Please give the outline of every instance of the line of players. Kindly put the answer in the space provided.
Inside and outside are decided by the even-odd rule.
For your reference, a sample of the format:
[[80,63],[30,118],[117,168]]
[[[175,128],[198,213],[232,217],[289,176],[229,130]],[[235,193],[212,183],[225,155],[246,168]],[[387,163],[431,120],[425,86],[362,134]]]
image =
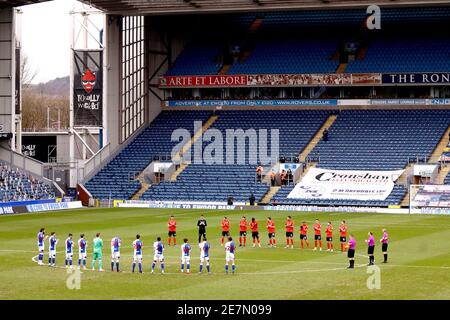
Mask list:
[[[349,266],[350,269],[354,268],[354,262],[356,247],[356,238],[351,234],[347,243],[348,228],[344,219],[339,227],[340,243],[340,252],[348,252]],[[252,245],[254,248],[257,244],[261,248],[261,242],[259,238],[258,223],[256,219],[252,218],[249,224],[244,215],[239,222],[239,246],[246,246],[247,234],[247,228],[250,227],[252,234]],[[286,237],[286,244],[285,248],[294,248],[294,222],[291,216],[288,216],[285,223]],[[314,252],[318,249],[322,252],[322,226],[317,218],[313,226],[314,232]],[[268,231],[269,247],[276,247],[275,224],[271,217],[267,217],[266,227]],[[369,261],[368,265],[374,265],[374,260],[375,240],[372,232],[368,232],[368,239],[365,241],[368,246],[367,252],[369,257]],[[304,220],[299,228],[300,238],[300,248],[309,247],[309,243],[307,234],[309,228]],[[333,227],[331,222],[328,222],[325,230],[327,247],[327,251],[334,252],[333,239]],[[384,259],[383,263],[387,263],[388,253],[387,254],[389,239],[387,230],[383,228],[381,241],[382,245],[382,251]],[[223,245],[224,238],[230,235],[230,222],[228,218],[224,217],[221,223],[222,231],[222,235],[221,244]],[[177,225],[172,216],[168,224],[172,226],[172,233],[169,232],[169,245],[170,243],[170,236],[174,234],[176,230],[173,227]]]
[[[221,245],[222,247],[226,236],[229,241],[225,243],[226,261],[225,270],[228,274],[228,263],[232,263],[232,272],[235,273],[235,261],[234,256],[236,247],[230,235],[230,220],[225,216],[221,223],[222,231]],[[206,269],[210,274],[209,253],[210,245],[206,240],[206,221],[202,215],[198,223],[199,228],[200,274],[203,270],[203,264],[206,264]],[[351,234],[347,244],[347,236],[348,228],[344,219],[339,228],[341,253],[348,250],[349,268],[354,268],[354,259],[356,247],[356,240]],[[253,247],[257,244],[261,248],[261,243],[259,238],[258,223],[256,219],[252,218],[249,224],[244,215],[239,222],[239,246],[246,246],[247,230],[248,225],[252,231]],[[152,274],[159,261],[162,273],[164,273],[164,246],[159,236],[153,245],[154,251],[154,257],[152,265]],[[103,272],[102,255],[103,242],[98,232],[93,242],[93,254],[92,269],[95,270],[95,263],[98,259],[99,270]],[[120,237],[116,236],[111,239],[111,271],[116,265],[116,271],[119,272],[119,266],[121,242]],[[134,272],[137,263],[142,274],[142,252],[143,244],[138,233],[133,243],[134,250],[132,272]],[[185,239],[181,247],[182,257],[181,270],[183,273],[186,265],[186,272],[190,273],[190,263],[191,247],[188,243],[188,239]],[[286,248],[294,248],[294,222],[291,216],[288,216],[285,224],[286,234]],[[55,231],[49,236],[49,251],[48,266],[56,266],[56,246],[58,242]],[[82,233],[78,242],[79,255],[78,266],[86,269],[87,243]],[[65,241],[66,257],[65,264],[66,268],[71,267],[74,248],[73,235],[69,234]],[[43,227],[38,234],[38,264],[43,266],[44,242],[47,238]],[[322,250],[321,224],[317,218],[314,224],[314,250]],[[276,247],[275,222],[268,216],[266,227],[268,231],[269,247]],[[168,222],[168,245],[171,246],[171,238],[176,243],[176,220],[172,215]],[[374,254],[375,240],[372,232],[369,232],[369,238],[365,241],[368,245],[369,265],[374,265]],[[305,244],[309,249],[309,242],[307,237],[308,227],[305,221],[300,226],[300,246],[303,250]],[[327,251],[333,252],[333,226],[329,221],[326,230]],[[384,263],[387,263],[387,250],[389,241],[387,232],[384,228],[381,241],[384,258]]]
[[[56,248],[59,241],[55,232],[51,232],[50,238],[45,235],[45,228],[41,228],[37,236],[39,254],[38,257],[38,265],[44,265],[43,261],[45,246],[45,242],[48,238],[49,244],[49,251],[48,266],[56,266]],[[120,272],[119,262],[122,243],[121,239],[117,235],[111,239],[111,272],[115,268],[117,272]],[[160,263],[161,273],[164,273],[164,252],[165,248],[159,236],[153,244],[154,254],[151,273],[154,273],[157,263]],[[93,241],[93,251],[92,270],[95,270],[96,261],[98,261],[99,271],[104,271],[102,255],[103,241],[98,232]],[[134,251],[133,257],[132,272],[134,273],[137,265],[140,273],[143,273],[142,264],[142,259],[143,243],[139,234],[138,234],[132,244]],[[204,265],[209,275],[211,272],[209,255],[210,245],[205,238],[199,245],[200,253],[200,266],[199,273],[203,272]],[[181,272],[190,273],[190,258],[192,248],[188,242],[188,239],[184,239],[184,242],[181,247]],[[234,256],[236,247],[231,237],[229,236],[228,241],[225,245],[226,259],[225,272],[228,273],[229,268],[228,266],[231,261],[231,271],[235,274],[235,260]],[[74,246],[73,235],[70,233],[65,241],[65,268],[73,268],[73,261]],[[78,264],[78,268],[86,269],[87,251],[88,243],[82,233],[78,242],[78,249],[79,255]]]

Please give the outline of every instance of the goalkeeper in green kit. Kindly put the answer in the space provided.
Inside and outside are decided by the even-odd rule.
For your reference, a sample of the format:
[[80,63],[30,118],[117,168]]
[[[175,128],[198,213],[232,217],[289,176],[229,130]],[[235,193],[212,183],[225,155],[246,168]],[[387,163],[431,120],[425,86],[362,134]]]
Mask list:
[[101,238],[100,237],[100,233],[98,233],[97,232],[96,237],[93,241],[93,255],[92,266],[92,270],[95,271],[95,263],[98,258],[98,260],[99,271],[104,271],[103,269],[102,258],[102,254],[103,242]]

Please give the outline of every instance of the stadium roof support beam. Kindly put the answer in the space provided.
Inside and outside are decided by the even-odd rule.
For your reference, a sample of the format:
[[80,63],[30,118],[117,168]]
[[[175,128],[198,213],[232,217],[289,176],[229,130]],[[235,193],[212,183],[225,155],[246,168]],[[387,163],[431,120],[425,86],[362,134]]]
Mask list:
[[[260,11],[286,10],[303,9],[332,9],[345,8],[366,7],[373,4],[373,0],[256,0],[167,0],[163,1],[157,0],[82,0],[82,2],[92,5],[110,14],[119,15],[159,15],[182,14],[214,13]],[[421,6],[444,5],[450,5],[449,0],[379,0],[376,5],[385,6]]]

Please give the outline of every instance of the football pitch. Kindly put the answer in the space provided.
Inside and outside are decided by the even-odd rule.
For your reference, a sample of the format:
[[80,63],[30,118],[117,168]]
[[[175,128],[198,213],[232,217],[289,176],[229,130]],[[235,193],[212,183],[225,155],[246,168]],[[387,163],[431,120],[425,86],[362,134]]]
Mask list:
[[[426,215],[398,215],[355,213],[316,213],[310,212],[190,210],[112,208],[108,209],[84,209],[61,212],[0,216],[0,299],[168,299],[172,300],[207,299],[229,299],[233,300],[254,299],[311,299],[315,300],[332,299],[450,299],[450,216]],[[78,264],[78,249],[76,245],[80,234],[84,233],[90,246],[96,232],[100,232],[104,243],[103,258],[105,272],[91,271],[92,246],[88,247],[88,270],[82,270],[78,289],[68,289],[67,282],[71,276],[64,267],[64,241],[71,232],[75,243],[74,264]],[[247,232],[247,247],[236,247],[236,275],[224,274],[225,252],[220,243],[221,234],[220,221],[225,216],[230,217],[232,238],[238,244],[238,223],[243,214],[250,220],[252,216],[258,220],[262,248],[251,248],[251,232]],[[334,252],[327,252],[325,240],[322,252],[300,248],[298,227],[303,220],[309,224],[308,237],[312,248],[314,244],[312,225],[317,217],[321,220],[323,241],[326,222],[331,221],[334,227]],[[35,263],[37,256],[36,235],[41,227],[45,227],[47,236],[54,230],[59,240],[56,261],[57,267],[39,266]],[[197,219],[204,213],[208,223],[207,232],[208,240],[211,245],[211,275],[199,274],[199,251],[197,245]],[[355,235],[357,241],[355,270],[347,270],[348,262],[346,254],[339,252],[339,239],[338,228],[342,219],[347,221],[349,232]],[[375,274],[368,273],[367,247],[364,241],[368,231],[373,231],[376,239],[375,265],[379,267],[379,289],[373,287]],[[149,273],[153,257],[152,243],[160,235],[165,245],[166,274],[162,275],[158,266],[154,274]],[[121,262],[122,273],[111,273],[110,268],[110,240],[116,234],[122,239]],[[133,241],[138,232],[143,242],[143,274],[131,273]],[[191,274],[180,273],[181,245],[183,238],[188,238],[192,247],[191,262]],[[287,215],[292,215],[295,222],[295,249],[286,249],[284,224]],[[172,213],[177,221],[177,246],[167,246],[167,220]],[[276,223],[277,248],[269,248],[266,226],[266,219],[270,215]],[[380,240],[382,227],[388,230],[390,238],[388,263],[383,265]],[[44,263],[48,256],[48,241],[45,242]]]

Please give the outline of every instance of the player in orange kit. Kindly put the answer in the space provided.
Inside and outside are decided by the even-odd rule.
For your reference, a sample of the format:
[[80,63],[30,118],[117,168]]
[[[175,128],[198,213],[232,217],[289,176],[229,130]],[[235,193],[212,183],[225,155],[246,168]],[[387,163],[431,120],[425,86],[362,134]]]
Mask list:
[[267,225],[269,241],[269,246],[272,247],[276,247],[275,230],[275,224],[271,217],[268,217],[267,221]]
[[300,226],[300,235],[301,247],[303,250],[304,246],[304,241],[306,244],[308,249],[309,247],[309,242],[307,238],[308,225],[307,225],[305,221],[304,220]]
[[333,227],[331,223],[332,222],[328,222],[326,230],[326,235],[327,247],[327,251],[333,252]]
[[239,226],[240,230],[239,235],[239,241],[240,247],[241,247],[243,243],[244,247],[246,246],[246,242],[247,228],[248,224],[245,216],[243,216],[240,221]]
[[340,246],[341,252],[345,252],[346,251],[347,233],[348,227],[346,226],[346,222],[344,219],[341,223],[341,226],[339,227],[340,237]]
[[258,227],[258,223],[255,218],[252,218],[252,221],[250,222],[250,226],[252,233],[253,243],[253,247],[255,247],[257,241],[259,247],[261,247],[261,245],[259,237]]
[[230,235],[230,222],[228,218],[226,217],[225,216],[221,223],[222,231],[221,246],[225,245],[224,244],[224,241],[225,237],[229,237]]
[[171,237],[173,237],[174,243],[175,246],[176,244],[176,221],[173,215],[172,215],[169,220],[168,223],[168,244],[170,247],[171,243]]
[[284,248],[288,248],[290,244],[291,248],[293,248],[294,247],[293,242],[294,225],[294,221],[293,221],[291,216],[288,216],[285,226],[286,230],[286,247]]
[[318,218],[317,220],[316,218],[315,222],[314,227],[313,225],[315,236],[315,240],[314,242],[315,246],[313,250],[315,251],[317,250],[317,246],[319,243],[320,247],[320,251],[322,251],[322,247],[321,230],[321,225]]

